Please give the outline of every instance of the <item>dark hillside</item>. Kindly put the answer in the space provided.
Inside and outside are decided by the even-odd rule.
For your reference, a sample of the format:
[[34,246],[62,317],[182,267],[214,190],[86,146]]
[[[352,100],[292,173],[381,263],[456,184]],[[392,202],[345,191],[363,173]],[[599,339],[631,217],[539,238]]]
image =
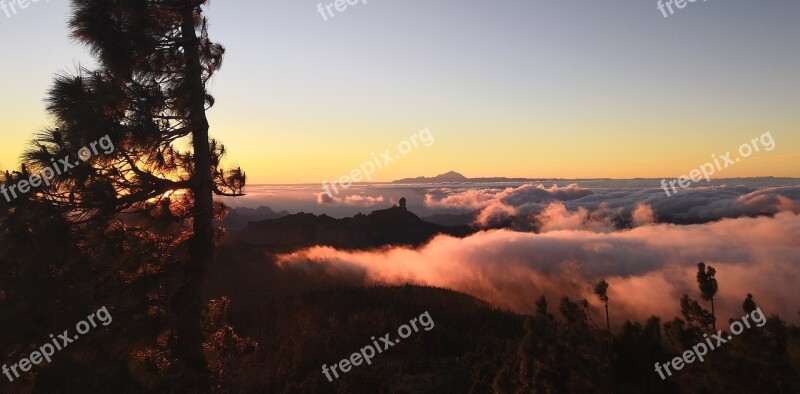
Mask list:
[[448,227],[426,222],[403,207],[393,207],[388,209],[375,211],[367,215],[359,214],[351,218],[337,219],[324,215],[317,216],[312,214],[300,213],[275,219],[249,223],[245,229],[231,234],[229,242],[261,247],[272,252],[288,252],[307,247],[318,245],[329,246],[341,249],[367,249],[390,245],[403,245],[420,246],[438,234],[447,234],[461,237],[471,234],[474,230],[466,226]]

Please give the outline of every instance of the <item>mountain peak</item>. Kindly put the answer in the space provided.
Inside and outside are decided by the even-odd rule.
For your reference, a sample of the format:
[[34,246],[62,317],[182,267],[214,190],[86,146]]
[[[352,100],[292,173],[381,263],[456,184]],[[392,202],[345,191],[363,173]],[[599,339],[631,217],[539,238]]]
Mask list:
[[443,183],[464,182],[470,180],[462,174],[454,171],[449,171],[449,172],[432,177],[426,177],[408,178],[395,181],[393,183]]
[[447,173],[439,175],[435,178],[444,177],[453,177],[465,180],[467,179],[466,177],[459,173],[454,171],[448,171]]

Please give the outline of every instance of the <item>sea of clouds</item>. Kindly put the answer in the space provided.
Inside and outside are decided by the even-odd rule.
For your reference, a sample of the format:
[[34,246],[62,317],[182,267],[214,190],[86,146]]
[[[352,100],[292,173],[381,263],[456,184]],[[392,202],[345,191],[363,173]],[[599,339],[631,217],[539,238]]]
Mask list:
[[279,256],[278,263],[283,269],[322,272],[335,276],[350,276],[367,284],[397,284],[412,283],[445,287],[480,297],[498,306],[530,313],[540,294],[555,302],[562,296],[588,300],[597,308],[600,302],[592,294],[593,284],[602,279],[609,281],[612,319],[618,322],[631,318],[641,320],[654,314],[669,319],[679,315],[679,299],[684,292],[699,299],[695,278],[698,261],[717,268],[720,288],[715,304],[721,321],[740,316],[742,300],[751,292],[767,314],[778,314],[788,321],[799,322],[800,302],[795,289],[800,280],[800,187],[798,180],[765,178],[746,180],[724,180],[705,187],[691,189],[668,199],[660,189],[646,187],[648,180],[610,181],[531,182],[518,185],[421,185],[370,189],[371,197],[394,201],[401,195],[409,197],[409,206],[417,198],[416,208],[428,213],[468,213],[476,225],[490,225],[512,217],[532,224],[530,230],[487,228],[463,239],[440,235],[421,248],[394,247],[364,252],[342,251],[327,247],[315,247]]

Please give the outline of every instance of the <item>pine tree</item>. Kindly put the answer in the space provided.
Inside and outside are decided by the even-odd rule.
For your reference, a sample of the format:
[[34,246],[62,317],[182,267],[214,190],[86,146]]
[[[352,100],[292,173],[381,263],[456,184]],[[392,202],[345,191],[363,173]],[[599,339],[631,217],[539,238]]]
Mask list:
[[716,320],[714,298],[718,290],[718,284],[715,276],[717,271],[712,267],[706,267],[704,263],[700,262],[697,266],[698,267],[697,280],[701,293],[701,297],[705,300],[711,302],[711,314],[713,318],[713,325],[715,331],[716,329]]
[[604,304],[605,306],[606,318],[607,326],[607,330],[610,334],[610,323],[608,303],[609,299],[607,293],[609,286],[605,280],[601,280],[595,287],[595,293]]
[[[204,0],[143,1],[139,0],[74,0],[70,26],[73,38],[89,47],[101,66],[96,70],[79,69],[74,75],[59,75],[50,93],[48,109],[56,120],[57,128],[48,129],[37,138],[26,157],[37,170],[50,166],[69,154],[85,162],[67,171],[37,195],[61,208],[78,225],[89,225],[102,230],[117,226],[171,238],[172,264],[179,266],[176,290],[167,307],[171,312],[178,374],[185,377],[187,390],[206,390],[210,378],[203,350],[202,312],[206,305],[203,292],[209,264],[221,232],[215,229],[213,221],[224,216],[225,206],[213,202],[213,195],[241,196],[246,177],[240,169],[226,171],[220,164],[226,148],[209,137],[209,125],[205,111],[215,103],[205,86],[221,65],[225,48],[209,40],[207,20],[202,16]],[[107,149],[85,158],[75,154],[82,148],[103,140]]]
[[754,298],[752,294],[748,293],[745,300],[743,302],[742,306],[743,310],[747,313],[751,313],[757,309],[757,304],[755,303]]

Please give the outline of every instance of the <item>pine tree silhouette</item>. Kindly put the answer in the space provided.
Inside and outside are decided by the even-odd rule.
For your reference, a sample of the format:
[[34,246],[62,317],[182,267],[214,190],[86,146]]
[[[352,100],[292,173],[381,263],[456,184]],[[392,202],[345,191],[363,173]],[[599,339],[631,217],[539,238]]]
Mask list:
[[697,280],[701,293],[701,297],[705,300],[711,302],[711,314],[713,318],[713,325],[715,331],[716,329],[716,320],[714,298],[718,290],[718,284],[715,277],[716,271],[713,267],[706,267],[704,263],[700,262],[697,266],[698,267]]
[[607,326],[607,330],[610,334],[610,323],[608,303],[609,299],[607,292],[609,285],[605,280],[602,280],[596,284],[595,289],[595,293],[604,304],[605,306],[606,318]]
[[212,222],[224,215],[225,206],[213,202],[213,195],[241,196],[246,177],[240,169],[226,170],[219,165],[226,148],[209,137],[209,125],[205,112],[215,102],[206,89],[206,84],[222,64],[224,48],[210,40],[202,9],[206,0],[180,0],[149,2],[129,0],[75,0],[70,25],[73,38],[90,48],[101,66],[96,70],[79,69],[74,75],[59,75],[49,94],[48,110],[55,117],[58,128],[48,129],[37,138],[25,158],[39,169],[52,165],[68,155],[78,163],[76,153],[83,147],[106,138],[115,149],[101,152],[60,175],[51,186],[41,190],[37,195],[61,208],[78,224],[88,224],[107,229],[118,215],[128,215],[127,225],[137,215],[136,230],[172,235],[174,257],[180,265],[180,278],[171,305],[177,370],[174,374],[185,378],[186,390],[207,391],[210,377],[203,349],[202,313],[206,306],[203,294],[208,268],[221,233]]

